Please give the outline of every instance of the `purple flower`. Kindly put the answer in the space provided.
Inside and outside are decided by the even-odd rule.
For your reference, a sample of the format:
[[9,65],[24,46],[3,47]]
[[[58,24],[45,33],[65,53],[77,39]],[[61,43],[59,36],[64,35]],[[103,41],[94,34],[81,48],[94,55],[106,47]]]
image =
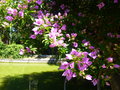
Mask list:
[[90,45],[90,42],[88,41],[84,43],[84,46],[86,46]]
[[75,54],[77,57],[81,57],[82,56],[82,52],[78,52]]
[[106,68],[105,63],[104,65],[103,63],[102,68]]
[[38,9],[40,7],[37,5],[33,7],[36,9]]
[[40,18],[39,19],[35,19],[36,22],[34,22],[35,25],[39,25],[44,24],[44,20]]
[[60,65],[59,69],[63,69],[63,70],[68,68],[69,64],[68,62],[62,62],[61,67]]
[[88,66],[85,64],[79,61],[78,64],[78,68],[81,72],[82,71],[86,70]]
[[27,0],[28,3],[32,1],[31,0]]
[[63,40],[59,40],[58,43],[60,45],[62,45],[64,41]]
[[105,6],[106,5],[102,2],[97,5],[97,6],[99,9],[99,10]]
[[105,83],[107,84],[105,85],[110,86],[110,83],[108,82]]
[[72,22],[72,26],[75,26],[77,24],[73,23]]
[[78,47],[78,43],[77,42],[73,42],[73,45],[76,49]]
[[113,58],[112,57],[108,57],[110,58],[107,58],[108,62],[113,62]]
[[89,58],[85,57],[83,58],[82,59],[82,63],[86,63],[86,65],[89,61]]
[[19,54],[22,55],[24,54],[24,49],[20,49],[20,50]]
[[36,39],[36,35],[31,35],[30,38],[35,39]]
[[60,7],[62,10],[65,9],[65,5],[63,3]]
[[84,55],[84,57],[87,57],[88,53],[89,52],[82,52],[82,55]]
[[74,62],[71,62],[73,63],[69,63],[71,64],[69,65],[72,70],[74,67]]
[[26,47],[27,52],[30,53],[31,52],[30,48]]
[[58,28],[59,28],[59,24],[57,23],[55,23],[54,22],[53,27]]
[[115,36],[118,38],[120,38],[120,35]]
[[71,49],[73,50],[69,53],[72,55],[77,55],[78,53],[75,49]]
[[38,27],[36,27],[32,29],[32,31],[36,31],[40,28]]
[[97,79],[93,79],[92,82],[94,86],[97,85],[98,81]]
[[114,0],[114,3],[118,3],[118,0]]
[[87,42],[85,38],[83,41],[82,39],[82,43],[83,43]]
[[38,34],[42,35],[44,31],[45,30],[42,30],[38,31]]
[[88,55],[94,59],[96,59],[97,58],[97,54],[96,56],[97,52],[95,51],[92,52],[88,54]]
[[65,10],[66,14],[67,13],[71,11],[68,9]]
[[82,13],[80,12],[79,11],[78,16],[82,16]]
[[73,37],[76,37],[77,35],[77,33],[71,33],[72,38]]
[[11,16],[6,16],[5,19],[7,19],[9,21],[13,21],[14,18]]
[[115,68],[120,68],[120,65],[116,64],[112,66]]
[[64,24],[61,28],[61,30],[66,30],[66,25]]
[[86,78],[88,80],[92,80],[92,76],[90,75],[86,75],[85,79]]
[[85,39],[81,42],[85,45],[83,46],[87,46],[90,45],[90,42],[85,40]]
[[52,48],[56,47],[56,44],[51,44],[48,46]]
[[70,79],[72,79],[72,77],[76,77],[76,74],[72,72],[73,71],[69,69],[65,71],[64,72],[62,75],[62,76],[66,76],[66,78],[69,82]]
[[42,0],[37,0],[36,3],[40,5],[41,3],[42,5]]
[[66,37],[69,38],[70,38],[70,34],[66,34]]
[[24,11],[22,10],[23,11],[19,11],[19,16],[23,18],[24,16]]
[[73,59],[72,55],[70,54],[66,54],[66,59],[70,59],[69,60]]
[[23,7],[23,9],[27,9],[28,6],[27,5],[23,5],[22,9]]
[[18,15],[17,14],[17,9],[8,8],[7,11],[8,14],[12,14],[14,16]]
[[95,47],[91,46],[89,46],[89,49],[95,49]]

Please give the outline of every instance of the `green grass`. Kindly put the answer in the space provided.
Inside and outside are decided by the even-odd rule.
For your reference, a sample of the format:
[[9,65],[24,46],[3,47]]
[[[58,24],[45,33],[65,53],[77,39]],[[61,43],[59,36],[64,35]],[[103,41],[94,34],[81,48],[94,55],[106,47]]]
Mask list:
[[[63,89],[64,85],[64,82],[65,78],[61,76],[63,72],[64,71],[58,71],[58,66],[45,64],[39,64],[23,63],[0,63],[0,90],[29,90],[29,86],[31,86],[32,89],[30,90],[65,90]],[[96,87],[95,87],[88,81],[81,79],[75,79],[77,78],[70,80],[66,85],[67,90],[96,90]],[[109,88],[107,89],[101,89],[104,90],[110,90]],[[30,85],[30,83],[33,83],[33,85]],[[34,84],[37,83],[36,85]],[[38,89],[35,89],[36,88]]]
[[30,74],[34,72],[38,72],[41,73],[39,72],[53,71],[57,71],[58,70],[58,66],[45,64],[35,64],[31,63],[33,64],[29,63],[30,64],[26,63],[22,64],[24,63],[0,63],[0,78],[3,77],[10,76],[14,76],[24,74]]

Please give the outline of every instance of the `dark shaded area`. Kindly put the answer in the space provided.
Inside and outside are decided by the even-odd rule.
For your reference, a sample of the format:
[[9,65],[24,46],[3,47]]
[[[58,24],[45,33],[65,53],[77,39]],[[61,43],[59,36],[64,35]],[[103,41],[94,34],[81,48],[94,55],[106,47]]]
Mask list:
[[120,72],[119,74],[115,73],[116,74],[113,74],[111,79],[112,87],[111,85],[112,89],[113,90],[120,90]]
[[[61,76],[62,72],[45,72],[41,73],[35,73],[27,75],[22,75],[14,77],[9,77],[9,76],[4,78],[4,81],[2,87],[0,87],[0,90],[65,90],[63,89],[64,87],[64,77]],[[78,80],[75,78],[71,80],[72,81],[67,82],[67,90],[96,90],[96,87],[93,86],[91,82],[81,79],[78,79]],[[109,89],[105,88],[107,89],[101,89],[104,90],[111,90]],[[32,89],[29,89],[30,88]]]

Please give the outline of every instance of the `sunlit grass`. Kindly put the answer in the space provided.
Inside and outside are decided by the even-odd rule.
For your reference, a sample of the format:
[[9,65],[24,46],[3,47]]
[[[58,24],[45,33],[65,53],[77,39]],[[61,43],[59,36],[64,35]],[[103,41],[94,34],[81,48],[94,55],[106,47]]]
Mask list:
[[33,64],[29,63],[0,63],[0,82],[2,82],[4,77],[11,76],[21,75],[24,74],[30,74],[35,72],[38,73],[50,71],[57,71],[58,70],[58,66],[45,64],[37,64],[31,63]]

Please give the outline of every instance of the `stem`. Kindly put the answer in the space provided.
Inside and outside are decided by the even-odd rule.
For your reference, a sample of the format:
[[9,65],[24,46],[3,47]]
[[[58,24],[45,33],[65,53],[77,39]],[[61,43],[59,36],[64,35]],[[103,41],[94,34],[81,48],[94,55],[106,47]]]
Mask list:
[[100,85],[100,79],[98,79],[97,88],[97,90],[101,90]]
[[64,86],[64,90],[66,90],[66,85],[67,81],[65,77]]

